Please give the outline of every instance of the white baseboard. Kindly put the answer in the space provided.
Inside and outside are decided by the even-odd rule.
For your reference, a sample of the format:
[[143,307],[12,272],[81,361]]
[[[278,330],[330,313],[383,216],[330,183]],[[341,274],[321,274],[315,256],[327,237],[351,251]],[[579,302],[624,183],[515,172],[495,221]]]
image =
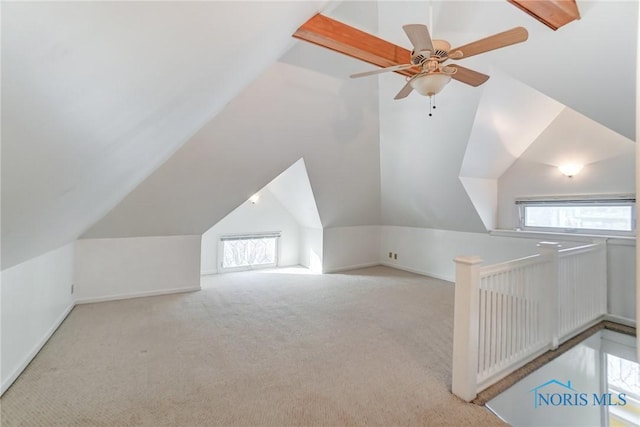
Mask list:
[[372,263],[367,263],[352,265],[333,268],[326,270],[323,271],[323,273],[328,274],[343,272],[353,270],[364,268],[372,267],[382,265],[378,262],[370,262]]
[[9,376],[5,382],[0,385],[0,396],[2,396],[7,389],[11,386],[38,353],[51,337],[75,306],[72,302],[64,311],[56,321],[49,329],[39,342],[34,346],[14,372]]
[[412,273],[430,277],[449,282],[456,282],[452,278],[443,276],[436,274],[430,273],[430,272],[405,266],[398,264],[386,262],[381,262],[381,265],[400,270],[410,272]]
[[121,300],[145,297],[190,292],[202,290],[200,286],[195,286],[193,287],[189,287],[168,289],[148,291],[131,293],[100,297],[80,298],[75,301],[76,304],[83,304],[103,302]]
[[200,272],[201,276],[208,275],[214,275],[219,273],[217,272],[219,271],[211,269],[213,270],[204,270]]
[[636,321],[632,319],[630,319],[620,316],[609,314],[604,315],[604,321],[609,321],[631,327],[636,327]]

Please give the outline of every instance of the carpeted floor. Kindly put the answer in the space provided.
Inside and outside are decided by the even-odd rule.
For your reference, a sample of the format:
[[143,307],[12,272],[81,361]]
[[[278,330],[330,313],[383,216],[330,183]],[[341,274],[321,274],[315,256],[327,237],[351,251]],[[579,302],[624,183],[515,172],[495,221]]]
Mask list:
[[485,408],[465,403],[450,394],[453,297],[452,284],[383,267],[376,267],[343,274],[315,275],[279,272],[248,272],[205,277],[201,292],[77,306],[27,369],[1,399],[1,426],[314,426],[431,426],[504,425]]

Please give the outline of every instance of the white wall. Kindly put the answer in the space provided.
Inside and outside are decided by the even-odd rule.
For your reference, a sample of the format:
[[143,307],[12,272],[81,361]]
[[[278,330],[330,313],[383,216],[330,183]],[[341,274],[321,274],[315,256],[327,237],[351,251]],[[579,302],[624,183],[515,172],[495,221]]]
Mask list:
[[[636,109],[635,132],[635,138],[634,140],[636,144],[640,141],[640,32],[639,30],[637,35],[636,58],[636,76],[635,80],[636,84],[635,103]],[[638,198],[638,189],[640,189],[640,150],[636,150],[636,170],[635,180],[636,184],[636,201]],[[640,292],[637,291],[640,287],[640,276],[636,270],[635,282],[636,298],[636,308],[640,303]],[[640,310],[636,310],[636,318],[637,324],[640,324]],[[640,254],[636,250],[636,255],[635,259],[636,265],[640,262]],[[640,7],[635,17],[640,21]],[[637,346],[637,354],[640,359],[640,346]]]
[[[380,234],[380,259],[386,265],[450,281],[455,281],[455,271],[453,259],[460,255],[476,255],[481,257],[487,264],[499,262],[530,255],[537,253],[536,246],[538,240],[532,240],[493,236],[486,234],[410,227],[382,226]],[[398,253],[398,260],[392,260],[388,259],[388,252]]]
[[323,235],[323,272],[328,273],[370,266],[379,264],[380,230],[380,226],[357,226],[353,227],[343,227],[325,228]]
[[498,182],[498,226],[502,229],[512,229],[517,226],[517,211],[515,205],[516,197],[559,195],[595,194],[618,193],[635,193],[635,160],[634,145],[629,141],[630,147],[624,155],[586,165],[579,174],[571,178],[562,175],[557,167],[522,158],[515,162],[500,178]]
[[74,245],[70,244],[2,271],[1,300],[1,362],[0,369],[1,387],[0,394],[4,392],[13,382],[46,342],[74,306],[71,290],[73,280],[74,258]]
[[102,301],[196,290],[200,289],[200,236],[161,236],[157,237],[102,239],[81,239],[76,242],[75,296],[78,303]]
[[318,228],[300,227],[300,265],[306,267],[315,272],[322,272],[323,264],[323,229]]
[[264,188],[258,192],[259,199],[255,204],[248,200],[246,201],[202,235],[201,274],[214,274],[218,272],[217,264],[219,236],[223,235],[248,233],[280,232],[278,262],[278,266],[287,266],[298,265],[300,261],[300,226],[293,216],[274,196],[268,188]]
[[[483,88],[468,88],[453,81],[438,98],[438,107],[433,117],[428,117],[428,99],[414,93],[400,101],[392,99],[404,84],[402,77],[390,72],[379,76],[380,120],[380,152],[381,208],[382,224],[387,225],[446,229],[479,232],[486,230],[483,223],[459,178],[461,168],[478,103],[482,93]],[[401,23],[394,23],[393,28],[401,28]],[[394,2],[380,2],[388,7]],[[408,2],[417,5],[423,2]]]

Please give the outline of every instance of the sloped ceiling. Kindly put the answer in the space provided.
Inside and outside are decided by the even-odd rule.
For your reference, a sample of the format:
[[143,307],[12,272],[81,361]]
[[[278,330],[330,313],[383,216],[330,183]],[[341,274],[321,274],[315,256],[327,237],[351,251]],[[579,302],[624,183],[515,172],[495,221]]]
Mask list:
[[404,81],[396,74],[352,81],[346,76],[369,67],[330,51],[291,39],[291,32],[328,2],[8,2],[2,3],[2,265],[3,269],[84,235],[88,237],[110,237],[202,233],[297,160],[304,158],[323,227],[388,224],[484,232],[484,224],[458,178],[483,92],[488,90],[495,113],[509,115],[508,102],[501,102],[500,72],[626,137],[635,137],[635,91],[637,2],[604,0],[579,3],[582,19],[553,32],[505,1],[346,2],[327,14],[403,46],[410,45],[400,27],[407,23],[428,23],[431,4],[434,38],[445,38],[455,46],[522,24],[531,34],[528,42],[461,61],[462,65],[492,74],[492,87],[471,88],[454,81],[437,98],[437,111],[427,118],[427,100],[414,94],[402,101],[391,100]]
[[468,177],[498,179],[504,172],[545,130],[561,113],[565,109],[564,105],[496,69],[492,69],[490,73],[492,77],[485,85],[466,150],[459,176]]
[[[310,44],[298,42],[281,60],[270,67],[248,86],[178,151],[174,156],[151,175],[83,236],[88,238],[177,234],[201,234],[217,222],[300,158],[304,159],[323,227],[378,224],[380,220],[380,174],[377,93],[375,79],[351,80],[347,77],[362,65],[358,62]],[[375,20],[377,13],[373,2],[371,11],[360,5],[359,19]],[[318,59],[324,65],[315,70]]]
[[304,159],[300,159],[292,165],[267,185],[267,187],[274,196],[302,227],[313,228],[322,228],[321,222],[318,212],[317,207],[305,165]]
[[[592,194],[628,194],[635,193],[635,159],[636,143],[578,113],[566,107],[558,116],[500,177],[497,181],[498,189],[497,220],[499,228],[513,229],[519,225],[514,203],[517,197]],[[579,164],[585,166],[580,173],[570,178],[563,175],[557,167],[565,164]]]
[[606,156],[585,166],[583,170],[576,176],[569,178],[561,174],[557,167],[551,164],[552,158],[542,161],[540,155],[544,149],[540,147],[532,150],[532,157],[526,152],[508,169],[498,181],[499,193],[499,199],[498,224],[501,229],[512,229],[518,226],[517,210],[513,208],[515,199],[519,197],[545,196],[550,194],[550,190],[557,195],[602,194],[634,194],[636,190],[635,185],[635,144],[628,140],[625,148],[617,147],[616,152],[623,153],[613,157]]
[[[523,43],[462,60],[460,64],[490,75],[492,79],[485,85],[474,89],[453,80],[436,98],[437,109],[428,117],[429,107],[427,99],[413,93],[406,100],[394,101],[393,97],[404,83],[402,76],[388,74],[380,76],[381,190],[383,223],[388,224],[483,232],[495,219],[496,184],[466,180],[467,185],[483,193],[482,200],[472,203],[459,177],[463,167],[467,176],[484,179],[488,175],[496,179],[551,121],[566,106],[621,135],[632,139],[635,135],[635,90],[637,2],[579,2],[582,18],[554,32],[505,1],[449,1],[415,2],[380,2],[379,36],[403,46],[411,46],[402,30],[402,24],[432,21],[431,30],[433,39],[443,38],[456,46],[520,25],[529,29],[529,40]],[[496,118],[513,128],[511,132],[500,131],[496,123],[490,124],[491,132],[481,129],[486,120]],[[480,149],[465,157],[469,141],[474,139]],[[603,77],[603,63],[610,64],[611,77]],[[577,131],[583,123],[568,121],[568,128]],[[514,107],[514,102],[521,102],[525,107]],[[536,113],[535,106],[545,109]]]
[[[523,121],[522,135],[528,136],[518,146],[523,152],[510,156],[505,146],[499,145],[504,141],[498,137],[484,138],[473,137],[478,126],[474,126],[460,174],[460,179],[487,229],[503,228],[507,223],[509,228],[514,228],[513,213],[514,192],[519,196],[528,195],[531,190],[540,195],[558,195],[568,191],[571,195],[582,193],[628,193],[634,191],[633,169],[635,162],[635,145],[632,141],[577,112],[565,106],[559,110],[551,104],[546,112],[553,113],[553,120],[541,127],[534,122]],[[576,164],[589,167],[590,173],[581,173],[579,178],[567,180],[556,168],[567,164]],[[477,117],[491,112],[491,108],[479,110]],[[491,154],[504,161],[491,161]],[[610,158],[618,158],[617,161],[607,162]],[[533,186],[529,181],[538,181]],[[487,163],[493,167],[485,167]],[[519,140],[514,136],[513,141]],[[589,166],[597,163],[595,167]]]
[[557,167],[567,163],[575,163],[585,165],[601,161],[624,154],[633,157],[634,142],[611,130],[566,107],[523,154],[521,158]]
[[245,85],[256,77],[294,43],[290,35],[299,25],[328,3],[324,1],[298,2],[2,2],[2,268],[8,267],[73,240],[103,216],[226,105]]
[[[498,210],[498,179],[566,107],[554,100],[492,67],[491,73],[493,77],[484,86],[483,94],[475,118],[460,171],[460,180],[487,230],[497,228]],[[591,125],[601,126],[587,119]]]
[[490,64],[504,71],[513,77],[561,103],[630,139],[635,139],[635,88],[638,18],[638,2],[609,0],[587,1],[578,0],[581,19],[553,31],[505,1],[455,1],[434,2],[434,23],[436,38],[443,37],[455,46],[520,24],[529,30],[529,40],[521,44],[460,61],[462,65],[473,66],[481,72]]

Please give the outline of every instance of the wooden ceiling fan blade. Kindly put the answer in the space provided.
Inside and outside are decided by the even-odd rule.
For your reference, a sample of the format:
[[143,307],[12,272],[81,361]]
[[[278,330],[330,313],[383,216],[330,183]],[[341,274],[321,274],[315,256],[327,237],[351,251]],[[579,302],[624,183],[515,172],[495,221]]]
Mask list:
[[465,45],[450,50],[449,55],[450,59],[460,59],[465,58],[518,43],[526,41],[528,37],[528,31],[523,27],[515,27],[515,28],[487,37]]
[[422,24],[408,24],[403,26],[404,31],[414,47],[414,52],[419,53],[425,51],[429,51],[433,52],[434,49],[431,37],[428,30],[427,26]]
[[397,94],[394,98],[396,100],[401,99],[406,97],[412,92],[413,88],[410,83],[409,80],[405,85]]
[[[411,52],[406,49],[321,14],[316,14],[296,30],[292,37],[324,47],[379,67],[387,67],[411,62]],[[415,75],[418,71],[409,69],[395,71],[398,73],[407,76]]]
[[352,74],[350,77],[353,78],[358,78],[387,72],[398,71],[403,70],[411,68],[415,66],[414,64],[403,64],[395,66],[380,69],[364,72]]
[[489,79],[489,76],[473,70],[457,65],[448,65],[444,68],[453,68],[457,71],[451,75],[452,78],[461,82],[469,85],[475,87],[479,86],[484,83]]

